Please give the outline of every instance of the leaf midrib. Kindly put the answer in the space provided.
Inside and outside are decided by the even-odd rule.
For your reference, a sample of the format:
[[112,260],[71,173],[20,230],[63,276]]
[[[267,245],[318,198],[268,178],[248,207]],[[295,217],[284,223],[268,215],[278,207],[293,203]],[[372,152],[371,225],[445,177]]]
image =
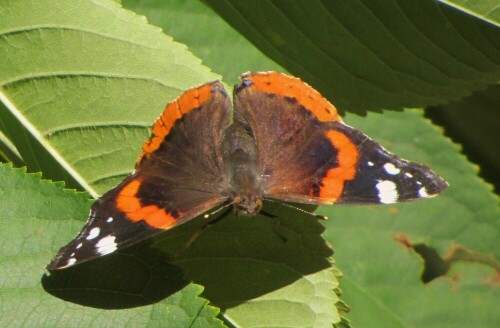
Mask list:
[[72,166],[60,155],[31,123],[7,96],[4,89],[0,87],[0,100],[10,112],[25,129],[25,131],[33,136],[40,144],[62,167],[68,174],[72,176],[79,185],[87,191],[93,198],[97,198],[98,194]]

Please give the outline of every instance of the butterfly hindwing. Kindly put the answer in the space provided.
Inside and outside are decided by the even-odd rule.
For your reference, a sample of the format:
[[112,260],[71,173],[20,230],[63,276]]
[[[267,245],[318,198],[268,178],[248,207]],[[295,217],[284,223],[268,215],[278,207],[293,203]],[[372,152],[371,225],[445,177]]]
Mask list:
[[[164,112],[154,124],[151,137],[143,146],[143,152],[137,161],[135,172],[96,201],[91,208],[88,221],[76,238],[60,250],[48,266],[51,270],[71,266],[107,254],[149,238],[195,217],[225,201],[227,197],[219,193],[221,185],[227,184],[221,171],[223,167],[220,151],[222,133],[229,124],[231,109],[230,101],[220,82],[216,81],[188,90],[176,100],[168,104]],[[199,154],[206,154],[202,159]]]
[[[287,193],[291,197],[292,193],[301,199],[288,200],[311,203],[315,203],[314,199],[308,199],[305,189],[308,180],[313,181],[321,179],[322,175],[321,169],[334,163],[327,163],[334,158],[335,151],[330,144],[322,135],[321,127],[322,121],[340,120],[334,107],[311,88],[303,89],[305,84],[298,79],[279,74],[255,74],[243,75],[241,86],[235,88],[234,97],[235,119],[248,127],[256,141],[258,157],[258,167],[264,183],[265,194],[270,197]],[[307,102],[317,110],[318,119],[315,113],[300,105],[299,100]]]

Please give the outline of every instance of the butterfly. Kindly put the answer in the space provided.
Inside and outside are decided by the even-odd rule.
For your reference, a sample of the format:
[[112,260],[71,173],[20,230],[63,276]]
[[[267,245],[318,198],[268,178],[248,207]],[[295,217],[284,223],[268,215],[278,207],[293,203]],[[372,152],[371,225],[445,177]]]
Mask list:
[[61,249],[48,266],[49,270],[66,268],[88,260],[109,254],[168,230],[220,206],[229,206],[239,215],[254,216],[261,212],[264,200],[321,205],[328,204],[386,204],[432,197],[444,191],[449,184],[426,166],[404,160],[388,152],[380,145],[359,131],[343,123],[334,106],[311,87],[297,78],[274,72],[243,73],[240,85],[235,86],[233,94],[234,111],[230,98],[220,81],[209,82],[186,91],[177,99],[169,103],[154,124],[151,137],[144,143],[134,171],[117,186],[106,193],[92,205],[87,222],[75,239]]

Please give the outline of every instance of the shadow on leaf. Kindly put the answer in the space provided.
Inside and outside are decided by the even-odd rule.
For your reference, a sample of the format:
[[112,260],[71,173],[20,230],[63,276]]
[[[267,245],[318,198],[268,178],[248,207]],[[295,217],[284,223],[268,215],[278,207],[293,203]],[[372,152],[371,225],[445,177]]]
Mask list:
[[[66,301],[97,308],[120,309],[148,305],[162,300],[183,288],[191,281],[206,287],[203,295],[214,305],[227,309],[290,285],[308,275],[332,267],[328,258],[334,253],[321,236],[324,228],[313,215],[277,204],[267,204],[264,210],[280,218],[276,220],[263,216],[249,217],[229,215],[203,231],[187,248],[183,247],[208,222],[200,217],[138,245],[130,247],[122,251],[65,269],[51,272],[50,276],[44,275],[42,281],[44,289],[51,294]],[[171,259],[167,254],[175,254]],[[308,283],[306,278],[302,283]]]
[[63,300],[91,307],[109,309],[124,309],[152,304],[162,300],[175,293],[186,286],[188,282],[183,279],[182,270],[168,262],[165,254],[151,247],[149,241],[126,249],[117,253],[80,264],[76,266],[61,270],[52,271],[50,275],[43,275],[42,280],[43,288],[49,293]]
[[[279,217],[276,221],[261,215],[250,217],[230,215],[204,231],[188,248],[172,261],[184,270],[186,278],[205,287],[202,295],[223,310],[227,309],[290,285],[308,275],[332,267],[328,258],[334,253],[321,236],[324,229],[315,216],[286,206],[274,203],[266,203],[264,210]],[[167,247],[173,240],[166,238],[158,243],[159,248]],[[300,282],[307,284],[307,279]]]

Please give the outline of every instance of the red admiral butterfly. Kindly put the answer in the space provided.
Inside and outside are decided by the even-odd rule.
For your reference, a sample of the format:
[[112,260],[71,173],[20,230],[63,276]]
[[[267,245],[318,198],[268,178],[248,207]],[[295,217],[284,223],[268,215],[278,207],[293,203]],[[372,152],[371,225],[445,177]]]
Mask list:
[[178,99],[171,102],[154,124],[151,137],[143,146],[143,151],[137,161],[135,171],[93,204],[88,221],[76,238],[60,250],[48,266],[50,270],[63,268],[111,253],[118,249],[137,243],[161,232],[175,227],[220,205],[231,204],[237,213],[250,216],[255,215],[261,210],[264,199],[313,204],[386,204],[436,196],[447,188],[447,183],[427,167],[398,158],[362,133],[344,124],[333,105],[300,79],[274,72],[242,74],[242,84],[234,88],[234,116],[231,123],[232,104],[220,81],[210,82],[184,92]]

